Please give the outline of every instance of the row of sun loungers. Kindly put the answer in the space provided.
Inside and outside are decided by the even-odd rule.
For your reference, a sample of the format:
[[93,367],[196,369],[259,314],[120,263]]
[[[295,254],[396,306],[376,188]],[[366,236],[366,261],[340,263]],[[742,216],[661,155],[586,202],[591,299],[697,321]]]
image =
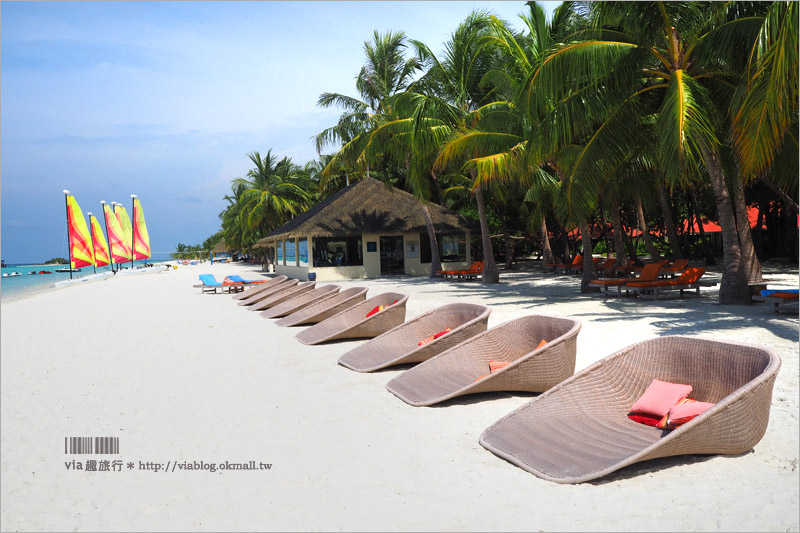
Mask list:
[[[628,465],[655,458],[687,454],[740,454],[752,448],[764,435],[768,421],[773,385],[780,366],[780,358],[768,348],[692,337],[667,336],[633,344],[575,374],[577,339],[582,324],[577,319],[539,314],[527,315],[487,329],[491,308],[473,303],[448,304],[405,321],[408,296],[398,292],[386,292],[367,299],[367,287],[353,287],[343,290],[334,284],[318,287],[279,276],[232,296],[245,308],[258,309],[264,318],[278,318],[276,326],[309,326],[295,336],[301,343],[311,345],[345,339],[366,339],[339,357],[340,366],[363,373],[397,366],[419,363],[390,379],[385,388],[410,406],[430,406],[466,395],[499,391],[518,391],[542,393],[488,427],[478,439],[482,447],[537,476],[558,483],[580,483],[600,478]],[[692,391],[668,410],[671,414],[682,403],[703,405],[701,414],[683,420],[673,429],[634,421],[637,406],[661,383]],[[657,267],[643,268],[640,283],[652,283],[660,280],[645,281]],[[684,286],[686,270],[675,281]],[[661,422],[672,423],[667,415]]]
[[467,269],[461,270],[438,270],[437,273],[441,275],[446,279],[463,279],[468,280],[473,279],[482,274],[483,262],[481,261],[474,261]]

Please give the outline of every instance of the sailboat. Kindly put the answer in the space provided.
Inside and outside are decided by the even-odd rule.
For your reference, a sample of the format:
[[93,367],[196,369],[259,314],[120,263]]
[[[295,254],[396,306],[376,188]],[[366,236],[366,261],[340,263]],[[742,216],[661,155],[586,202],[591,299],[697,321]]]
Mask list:
[[[132,201],[132,207],[133,221],[132,225],[128,218],[127,213],[122,206],[118,203],[120,217],[122,224],[123,231],[129,235],[129,240],[131,252],[131,266],[135,260],[148,260],[151,256],[149,237],[142,208],[140,201],[136,195],[131,195]],[[126,274],[161,271],[170,268],[164,265],[156,267],[145,263],[144,267],[122,271],[121,273]]]
[[92,238],[83,215],[77,202],[69,190],[64,190],[66,205],[67,224],[69,241],[68,245],[70,265],[69,269],[70,279],[54,283],[56,287],[61,287],[103,279],[112,274],[111,272],[96,273],[78,278],[73,278],[72,273],[86,266],[95,267],[96,263]]

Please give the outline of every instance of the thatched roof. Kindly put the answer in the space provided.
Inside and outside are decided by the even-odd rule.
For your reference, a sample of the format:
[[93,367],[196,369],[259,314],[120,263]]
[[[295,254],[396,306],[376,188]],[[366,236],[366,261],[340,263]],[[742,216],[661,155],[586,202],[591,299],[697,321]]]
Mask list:
[[[258,245],[266,245],[281,239],[309,236],[315,237],[356,236],[364,233],[389,234],[423,232],[427,231],[419,200],[407,192],[387,186],[378,180],[366,178],[341,190],[288,222],[258,241]],[[457,233],[471,228],[471,222],[461,215],[436,204],[427,202],[436,233]]]
[[222,253],[226,253],[231,251],[232,249],[226,245],[224,238],[223,238],[213,247],[211,251],[215,254]]

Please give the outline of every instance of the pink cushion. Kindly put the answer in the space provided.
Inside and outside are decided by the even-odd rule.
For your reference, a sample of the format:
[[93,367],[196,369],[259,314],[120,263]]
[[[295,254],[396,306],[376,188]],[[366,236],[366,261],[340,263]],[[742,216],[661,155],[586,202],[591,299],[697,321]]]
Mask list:
[[650,385],[644,393],[630,409],[631,413],[642,413],[662,417],[669,413],[670,408],[672,407],[682,399],[687,397],[692,391],[692,385],[675,384],[654,379]]
[[677,405],[670,408],[669,413],[668,426],[672,428],[687,422],[715,405],[711,403],[696,401]]

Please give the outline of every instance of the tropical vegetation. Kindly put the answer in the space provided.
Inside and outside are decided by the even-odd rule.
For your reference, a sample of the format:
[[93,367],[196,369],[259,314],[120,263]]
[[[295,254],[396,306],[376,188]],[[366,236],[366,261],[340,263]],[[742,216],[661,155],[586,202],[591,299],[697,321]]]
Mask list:
[[[591,253],[613,253],[620,262],[643,255],[704,258],[710,263],[721,257],[723,269],[720,303],[749,302],[749,283],[762,281],[761,259],[771,257],[798,258],[798,2],[603,2],[563,2],[548,21],[541,5],[529,1],[520,12],[521,31],[488,12],[474,11],[455,29],[441,48],[409,38],[402,32],[375,33],[364,45],[365,64],[355,79],[358,96],[322,92],[317,105],[342,110],[339,120],[314,138],[318,154],[329,147],[334,151],[302,166],[268,152],[247,154],[254,168],[231,184],[219,234],[232,249],[254,251],[258,239],[341,188],[369,176],[464,213],[480,224],[479,253],[485,261],[483,283],[498,283],[496,256],[512,269],[515,257],[537,253],[547,264],[580,252],[584,255],[582,291],[596,275]],[[439,260],[435,232],[428,226],[435,272]],[[705,232],[707,223],[717,223],[721,239],[716,242]]]

